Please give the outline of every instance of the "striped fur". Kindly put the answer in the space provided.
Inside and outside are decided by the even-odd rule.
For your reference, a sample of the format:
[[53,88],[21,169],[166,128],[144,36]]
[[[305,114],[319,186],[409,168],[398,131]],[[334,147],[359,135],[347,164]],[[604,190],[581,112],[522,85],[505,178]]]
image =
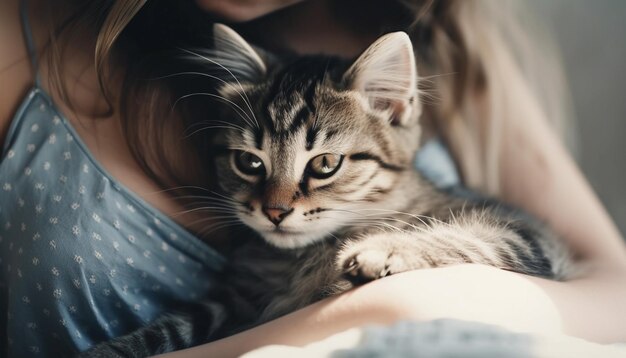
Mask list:
[[215,339],[220,328],[224,327],[228,311],[223,305],[214,301],[208,301],[185,307],[174,313],[170,313],[162,316],[150,324],[130,334],[96,346],[91,349],[81,353],[79,357],[102,358],[111,358],[120,357],[133,358],[148,357],[157,354],[165,353],[189,347]]
[[[259,64],[259,56],[233,32],[221,29],[217,35],[231,37],[217,42],[227,44],[228,59],[243,58],[239,65],[252,64],[253,68],[237,68],[250,79],[256,71],[262,80],[239,83],[229,70],[219,92],[222,106],[215,122],[221,127],[204,140],[211,142],[210,157],[221,202],[229,205],[227,211],[261,237],[251,239],[232,252],[225,279],[231,292],[223,306],[208,302],[200,306],[201,316],[185,313],[165,316],[146,328],[88,352],[86,356],[144,356],[187,347],[218,337],[217,327],[228,318],[228,328],[222,324],[220,334],[231,333],[285,314],[328,296],[340,293],[362,283],[404,271],[466,263],[483,264],[526,274],[558,279],[567,276],[569,264],[567,253],[548,229],[524,213],[492,200],[462,199],[438,190],[413,169],[414,154],[419,146],[420,129],[418,119],[420,111],[416,82],[415,63],[410,42],[405,34],[393,34],[382,37],[354,62],[323,56],[302,57],[276,64]],[[316,178],[310,168],[312,159],[326,153],[342,156],[341,165],[334,174],[326,178]],[[253,154],[265,169],[260,174],[251,174],[238,166],[236,156],[243,152]],[[267,208],[279,208],[284,214],[279,223],[273,222]],[[227,316],[226,306],[233,312],[247,312],[241,317]]]

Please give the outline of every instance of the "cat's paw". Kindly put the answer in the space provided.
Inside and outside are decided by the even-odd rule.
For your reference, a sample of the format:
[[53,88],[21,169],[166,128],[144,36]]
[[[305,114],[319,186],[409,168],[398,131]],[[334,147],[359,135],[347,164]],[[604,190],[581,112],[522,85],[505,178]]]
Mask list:
[[366,237],[358,241],[353,241],[346,244],[339,254],[337,262],[338,268],[343,274],[343,277],[354,283],[364,283],[387,276],[411,270],[416,268],[415,262],[411,262],[411,255],[407,253],[405,249],[401,243],[396,241],[387,234],[379,234]]

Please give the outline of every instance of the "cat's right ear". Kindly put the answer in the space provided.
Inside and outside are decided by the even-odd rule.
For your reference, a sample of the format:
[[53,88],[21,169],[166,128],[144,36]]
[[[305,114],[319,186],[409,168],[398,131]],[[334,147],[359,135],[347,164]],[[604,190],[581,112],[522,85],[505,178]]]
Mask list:
[[231,28],[225,25],[217,23],[213,26],[214,44],[216,54],[219,64],[230,72],[240,80],[249,80],[258,79],[264,77],[267,71],[267,66],[257,51],[254,50],[250,44]]
[[381,37],[366,49],[346,72],[342,79],[347,87],[360,93],[366,100],[369,108],[387,114],[392,125],[406,125],[413,119],[418,117],[421,111],[421,107],[418,100],[417,77],[417,72],[412,44],[407,34],[403,32],[388,33]]

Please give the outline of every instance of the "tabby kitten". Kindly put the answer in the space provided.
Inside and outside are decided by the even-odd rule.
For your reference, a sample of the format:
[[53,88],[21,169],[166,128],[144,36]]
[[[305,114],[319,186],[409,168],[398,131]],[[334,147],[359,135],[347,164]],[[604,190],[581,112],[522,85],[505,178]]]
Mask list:
[[234,66],[233,74],[258,80],[238,86],[228,84],[221,87],[221,94],[235,105],[225,108],[219,117],[233,126],[221,131],[214,139],[216,173],[222,194],[230,198],[239,220],[259,234],[267,244],[245,245],[234,254],[230,281],[243,288],[238,292],[254,302],[262,320],[271,319],[363,282],[410,270],[466,263],[483,264],[527,274],[558,279],[567,275],[567,253],[548,230],[531,218],[496,201],[459,198],[438,190],[413,168],[414,155],[419,146],[421,112],[414,55],[410,39],[403,31],[382,36],[353,63],[326,57],[302,57],[276,67],[262,60],[252,47],[231,29],[218,25],[216,31],[223,54],[246,59],[246,66]]
[[[215,25],[216,51],[209,57],[198,54],[212,68],[227,73],[218,92],[224,103],[216,121],[226,127],[213,132],[210,157],[217,179],[219,195],[225,198],[240,221],[260,236],[239,247],[232,253],[226,279],[232,290],[229,298],[241,301],[231,310],[246,313],[248,317],[229,317],[240,325],[257,324],[287,313],[327,296],[339,293],[361,283],[409,270],[467,263],[478,263],[527,274],[557,279],[566,277],[568,264],[567,254],[550,232],[531,218],[496,201],[459,198],[438,190],[413,168],[414,155],[419,146],[421,114],[415,60],[411,42],[404,32],[391,33],[379,38],[354,62],[323,56],[304,56],[287,61],[265,60],[234,31],[224,25]],[[216,327],[199,333],[192,314],[169,315],[141,330],[90,351],[95,356],[114,353],[131,356],[143,356],[191,346],[215,337]],[[222,306],[207,303],[207,318],[225,314]]]

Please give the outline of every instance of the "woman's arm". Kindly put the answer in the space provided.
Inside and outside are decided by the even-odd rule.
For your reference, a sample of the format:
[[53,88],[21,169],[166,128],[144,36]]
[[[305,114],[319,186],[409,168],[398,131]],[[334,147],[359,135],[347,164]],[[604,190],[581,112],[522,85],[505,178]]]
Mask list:
[[559,234],[578,257],[578,262],[585,270],[580,279],[562,284],[545,283],[543,288],[553,301],[557,303],[567,333],[584,338],[601,341],[626,341],[626,310],[623,303],[626,299],[626,246],[619,232],[582,174],[548,124],[547,120],[532,100],[525,100],[528,111],[524,121],[511,121],[503,130],[501,170],[502,198],[507,201],[528,211],[547,222]]
[[581,279],[565,283],[530,277],[485,266],[473,265],[461,265],[444,268],[413,271],[378,280],[337,297],[330,298],[261,326],[216,342],[162,356],[170,358],[187,358],[212,356],[233,357],[261,346],[273,344],[302,346],[350,328],[372,323],[388,324],[401,319],[428,320],[440,318],[451,318],[474,321],[498,325],[514,331],[548,334],[565,333],[600,342],[626,341],[626,312],[621,301],[626,295],[626,281],[623,275],[594,274]]
[[511,121],[503,128],[501,166],[502,199],[526,210],[549,223],[553,228],[585,263],[593,266],[594,270],[611,270],[622,273],[626,268],[626,247],[620,233],[595,195],[584,177],[548,124],[545,117],[532,99],[521,99],[526,105],[526,116],[518,121]]

